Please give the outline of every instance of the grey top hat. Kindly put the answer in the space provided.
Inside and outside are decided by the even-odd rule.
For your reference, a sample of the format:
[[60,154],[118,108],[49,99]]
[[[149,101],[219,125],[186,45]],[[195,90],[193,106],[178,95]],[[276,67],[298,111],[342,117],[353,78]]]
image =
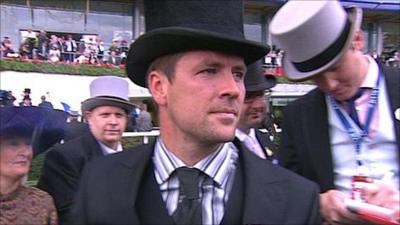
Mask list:
[[151,0],[145,0],[146,33],[138,38],[131,46],[128,54],[126,70],[129,78],[138,85],[144,87],[146,86],[146,75],[148,68],[153,61],[159,57],[170,54],[191,50],[210,50],[224,52],[234,54],[243,57],[246,64],[249,64],[259,59],[268,53],[269,47],[256,42],[250,41],[245,39],[243,31],[243,2],[240,0],[222,1],[208,0],[194,0],[190,1],[174,0],[165,0],[161,1]]
[[266,75],[264,74],[264,70],[262,66],[262,62],[263,61],[259,60],[254,63],[248,66],[246,75],[244,81],[245,87],[247,92],[261,91],[269,89],[275,86],[277,82],[275,76],[271,75]]
[[349,7],[346,11],[337,0],[322,0],[318,1],[312,0],[307,0],[297,1],[291,0],[281,7],[272,19],[269,29],[273,39],[281,48],[285,50],[285,55],[283,59],[283,67],[289,79],[295,81],[300,81],[307,80],[331,67],[341,58],[351,45],[354,35],[360,26],[362,17],[362,10],[355,7]]
[[111,76],[102,76],[93,80],[90,85],[90,98],[82,102],[82,112],[90,111],[97,107],[102,106],[114,106],[119,107],[123,109],[128,112],[130,112],[135,104],[130,103],[128,95],[129,91],[129,86],[128,82],[124,79],[119,77]]

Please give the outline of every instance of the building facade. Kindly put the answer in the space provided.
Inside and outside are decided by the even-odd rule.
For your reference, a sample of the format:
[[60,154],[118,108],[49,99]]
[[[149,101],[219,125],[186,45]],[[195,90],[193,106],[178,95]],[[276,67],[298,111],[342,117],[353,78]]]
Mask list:
[[[0,5],[1,15],[0,29],[2,37],[10,37],[16,50],[26,35],[26,31],[30,29],[36,32],[44,30],[51,34],[63,35],[70,34],[78,41],[83,38],[100,36],[106,45],[110,45],[113,39],[124,39],[129,43],[145,31],[142,0],[74,0],[64,1],[42,0],[2,0]],[[400,3],[396,0],[342,0],[342,5],[358,5],[364,9],[364,19],[362,28],[368,41],[365,51],[370,53],[387,54],[399,48],[400,42]],[[246,38],[273,46],[274,44],[268,33],[268,25],[273,15],[286,0],[245,0],[244,27]]]

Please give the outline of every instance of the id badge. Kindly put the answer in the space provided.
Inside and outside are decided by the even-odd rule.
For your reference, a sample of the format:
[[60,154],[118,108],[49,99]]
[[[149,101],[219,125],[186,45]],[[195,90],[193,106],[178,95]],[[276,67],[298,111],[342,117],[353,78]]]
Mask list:
[[358,201],[363,202],[365,201],[365,197],[363,194],[362,190],[366,183],[372,183],[372,179],[370,177],[363,175],[354,175],[356,176],[352,176],[351,189],[352,187],[351,195],[351,199]]

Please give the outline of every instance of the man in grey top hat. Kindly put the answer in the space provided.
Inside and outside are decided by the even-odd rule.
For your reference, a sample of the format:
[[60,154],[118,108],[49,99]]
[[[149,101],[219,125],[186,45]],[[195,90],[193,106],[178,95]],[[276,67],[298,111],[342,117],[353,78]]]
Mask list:
[[71,220],[76,223],[83,224],[313,224],[319,222],[318,205],[318,190],[315,184],[266,160],[262,160],[250,152],[242,149],[240,142],[236,141],[232,143],[245,93],[244,81],[247,65],[263,57],[268,51],[268,47],[244,39],[242,14],[243,6],[241,1],[217,1],[209,0],[197,1],[167,0],[163,1],[145,1],[146,23],[147,32],[141,36],[131,45],[127,60],[127,72],[130,79],[139,86],[148,87],[158,107],[160,137],[154,142],[95,161],[86,167]]
[[66,224],[66,217],[69,213],[82,171],[86,163],[97,157],[106,155],[122,151],[121,139],[127,125],[129,113],[133,106],[129,101],[128,96],[128,82],[122,78],[111,76],[102,76],[93,80],[90,85],[90,98],[86,100],[82,103],[82,109],[90,129],[90,131],[61,145],[57,145],[48,152],[45,159],[40,179],[37,187],[49,193],[54,198],[59,217],[60,224]]
[[361,28],[362,12],[360,8],[350,7],[346,11],[337,0],[324,1],[289,1],[275,14],[270,25],[270,32],[277,45],[287,52],[283,60],[283,67],[288,78],[294,81],[313,80],[318,87],[303,97],[285,107],[281,139],[280,164],[318,183],[321,189],[321,214],[329,224],[366,223],[360,217],[348,210],[365,201],[394,211],[383,216],[386,220],[399,221],[399,209],[400,122],[394,118],[395,111],[400,107],[400,69],[386,68],[369,56],[363,54],[364,38]]
[[275,150],[275,146],[271,140],[269,133],[258,130],[266,116],[267,102],[266,90],[270,89],[276,85],[276,78],[271,75],[265,75],[262,65],[262,61],[258,61],[249,66],[244,82],[246,90],[245,98],[243,106],[242,106],[235,136],[252,152],[261,158],[270,160],[277,164],[275,156],[273,154]]

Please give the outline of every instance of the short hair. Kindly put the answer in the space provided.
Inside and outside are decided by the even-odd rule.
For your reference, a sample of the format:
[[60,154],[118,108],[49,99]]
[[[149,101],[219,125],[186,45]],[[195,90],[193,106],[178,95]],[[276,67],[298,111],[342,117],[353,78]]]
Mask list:
[[[180,53],[167,54],[169,55],[162,56],[154,60],[150,65],[148,70],[146,74],[146,77],[153,71],[158,69],[162,71],[162,72],[166,74],[168,80],[172,83],[174,79],[175,73],[175,68],[178,61],[184,54],[186,52],[178,52]],[[146,78],[146,82],[147,84],[147,80]]]

